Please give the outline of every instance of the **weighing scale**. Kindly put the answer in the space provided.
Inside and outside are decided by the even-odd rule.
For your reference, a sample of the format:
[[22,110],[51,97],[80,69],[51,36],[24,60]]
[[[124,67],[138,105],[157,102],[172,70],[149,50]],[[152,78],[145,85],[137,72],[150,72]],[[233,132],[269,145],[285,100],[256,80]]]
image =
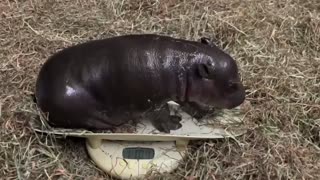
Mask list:
[[205,118],[199,121],[195,119],[180,109],[178,104],[171,101],[168,102],[171,112],[175,111],[180,113],[182,117],[181,123],[182,127],[169,133],[164,133],[160,132],[154,128],[150,121],[142,119],[130,133],[126,132],[113,133],[109,132],[96,132],[81,130],[51,128],[42,121],[36,122],[32,120],[31,127],[37,132],[57,135],[87,138],[86,145],[89,155],[99,168],[113,176],[121,179],[142,178],[146,175],[155,171],[160,173],[173,171],[178,166],[180,161],[185,157],[189,141],[203,139],[233,138],[247,132],[242,122],[244,115],[241,111],[240,107],[229,110],[220,110],[214,113],[212,117]]

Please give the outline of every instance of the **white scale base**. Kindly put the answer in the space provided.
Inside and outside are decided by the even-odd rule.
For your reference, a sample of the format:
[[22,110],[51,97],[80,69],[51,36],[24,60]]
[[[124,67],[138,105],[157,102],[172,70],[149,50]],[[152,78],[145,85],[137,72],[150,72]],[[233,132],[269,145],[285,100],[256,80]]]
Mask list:
[[[38,124],[38,127],[31,123],[34,131],[57,135],[81,137],[87,139],[86,144],[89,155],[99,168],[111,175],[123,179],[138,178],[142,178],[153,170],[160,173],[165,172],[169,172],[178,167],[180,161],[185,157],[188,143],[191,140],[204,139],[231,138],[244,134],[246,131],[242,123],[244,115],[240,112],[239,108],[231,110],[225,110],[212,118],[201,120],[199,123],[196,119],[192,119],[188,114],[180,111],[182,118],[181,122],[182,126],[180,129],[169,132],[171,134],[161,133],[154,128],[149,121],[143,120],[138,124],[134,133],[94,133],[89,131],[75,130],[57,129],[43,130]],[[169,102],[173,108],[178,107],[176,103]]]

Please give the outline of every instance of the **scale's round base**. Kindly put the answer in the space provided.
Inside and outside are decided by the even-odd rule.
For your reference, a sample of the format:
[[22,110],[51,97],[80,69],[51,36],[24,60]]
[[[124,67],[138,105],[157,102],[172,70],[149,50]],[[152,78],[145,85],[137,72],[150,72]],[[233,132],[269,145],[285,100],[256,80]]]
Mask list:
[[93,144],[88,139],[86,143],[89,155],[99,168],[113,176],[124,179],[135,178],[142,178],[147,174],[153,171],[160,173],[165,172],[169,172],[173,170],[178,167],[179,163],[183,158],[185,154],[187,142],[184,141],[176,143],[175,141],[149,142],[129,142],[125,141],[121,142],[117,142],[105,140],[102,140],[100,145]]
[[[99,168],[111,175],[123,179],[143,177],[153,171],[161,172],[169,172],[175,169],[179,163],[185,156],[189,140],[228,138],[233,138],[245,133],[246,129],[243,123],[244,114],[239,107],[231,110],[223,110],[218,112],[212,117],[199,121],[191,117],[191,116],[180,110],[182,127],[169,133],[162,133],[156,130],[148,120],[141,120],[136,126],[134,132],[113,133],[109,132],[98,133],[85,130],[63,129],[50,127],[42,121],[43,124],[36,122],[31,122],[31,126],[35,131],[45,133],[57,135],[87,138],[86,144],[89,155]],[[171,102],[173,109],[176,104]]]

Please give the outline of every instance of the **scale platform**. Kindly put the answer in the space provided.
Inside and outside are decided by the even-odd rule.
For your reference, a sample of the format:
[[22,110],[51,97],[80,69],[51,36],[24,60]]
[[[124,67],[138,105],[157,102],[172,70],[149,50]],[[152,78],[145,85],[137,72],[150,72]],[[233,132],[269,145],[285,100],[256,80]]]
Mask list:
[[95,132],[79,129],[75,130],[71,129],[52,128],[46,124],[43,120],[31,121],[30,126],[37,132],[64,136],[71,136],[75,137],[86,138],[86,145],[89,155],[99,168],[111,175],[121,179],[142,178],[146,175],[155,171],[160,173],[173,171],[178,166],[180,161],[185,157],[188,144],[190,140],[232,138],[239,136],[245,133],[246,129],[243,123],[244,114],[239,107],[229,110],[221,110],[217,111],[211,116],[199,121],[179,109],[179,105],[173,102],[169,102],[172,111],[178,111],[182,117],[181,123],[182,127],[169,133],[162,133],[154,128],[150,121],[142,119],[139,123],[134,126],[130,125],[124,125],[117,133],[107,132]]

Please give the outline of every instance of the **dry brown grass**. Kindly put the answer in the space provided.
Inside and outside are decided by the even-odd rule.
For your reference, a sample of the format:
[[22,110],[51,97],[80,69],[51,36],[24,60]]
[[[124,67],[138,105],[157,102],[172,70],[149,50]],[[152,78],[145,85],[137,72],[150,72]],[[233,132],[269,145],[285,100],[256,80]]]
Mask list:
[[83,139],[56,139],[50,136],[36,134],[27,126],[27,121],[36,116],[36,111],[30,96],[34,91],[35,79],[41,65],[47,57],[61,48],[87,40],[132,33],[155,33],[196,40],[201,36],[214,37],[218,45],[235,57],[239,64],[244,83],[248,88],[247,100],[251,103],[246,122],[250,128],[249,132],[236,140],[210,141],[199,141],[192,144],[189,156],[176,171],[170,174],[154,175],[156,179],[320,179],[320,50],[320,0],[284,0],[280,1],[254,0],[245,1],[235,0],[220,0],[214,1],[204,0],[188,1],[184,0],[144,1],[133,0],[129,1],[68,1],[34,0],[24,1],[2,0],[0,4],[0,65],[1,69],[0,82],[1,118],[0,141],[0,179],[71,179],[87,179],[110,178],[101,171],[91,162],[86,153]]

